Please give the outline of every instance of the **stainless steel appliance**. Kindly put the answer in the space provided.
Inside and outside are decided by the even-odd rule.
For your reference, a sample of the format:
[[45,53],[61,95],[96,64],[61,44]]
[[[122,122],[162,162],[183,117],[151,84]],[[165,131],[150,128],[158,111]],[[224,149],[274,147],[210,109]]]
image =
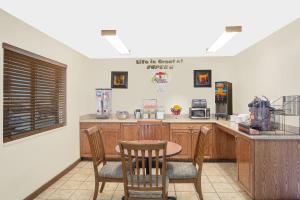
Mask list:
[[206,119],[210,118],[210,108],[207,108],[207,103],[206,99],[193,99],[192,102],[192,107],[189,108],[189,117],[192,119]]
[[96,89],[96,97],[97,109],[96,118],[101,119],[106,119],[110,117],[111,113],[111,107],[112,91],[111,89],[107,89],[99,88],[101,89]]
[[192,108],[207,108],[207,103],[206,99],[193,99],[192,102]]
[[226,119],[229,118],[230,115],[232,115],[232,83],[224,81],[220,81],[222,82],[215,82],[215,94],[216,112],[215,114],[218,120],[219,117],[225,117]]
[[189,117],[192,119],[209,119],[210,117],[210,108],[190,108],[189,111]]

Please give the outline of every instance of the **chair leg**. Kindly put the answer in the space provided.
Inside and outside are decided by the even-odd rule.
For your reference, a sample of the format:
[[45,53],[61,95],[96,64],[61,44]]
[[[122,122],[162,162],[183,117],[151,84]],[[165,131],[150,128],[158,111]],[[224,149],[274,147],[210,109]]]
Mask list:
[[94,200],[98,199],[97,198],[97,197],[99,190],[99,182],[97,181],[95,182],[95,186],[93,199]]
[[101,194],[103,190],[105,185],[105,182],[102,182],[100,190],[100,192]]
[[203,200],[202,190],[201,183],[202,182],[198,183],[200,182],[195,182],[197,183],[194,183],[196,190],[198,194],[200,200]]

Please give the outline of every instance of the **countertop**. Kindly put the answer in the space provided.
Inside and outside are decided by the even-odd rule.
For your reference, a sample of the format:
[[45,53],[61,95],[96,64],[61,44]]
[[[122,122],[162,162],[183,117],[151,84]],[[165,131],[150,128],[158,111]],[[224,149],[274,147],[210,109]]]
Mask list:
[[[291,134],[281,135],[268,134],[254,135],[250,135],[245,133],[238,130],[238,126],[239,125],[234,122],[227,121],[223,119],[218,120],[212,117],[213,118],[207,119],[191,119],[186,115],[182,115],[177,118],[176,118],[172,115],[165,115],[165,119],[161,120],[164,123],[214,123],[231,130],[238,134],[242,135],[248,138],[258,140],[300,140],[300,135]],[[90,115],[85,115],[80,117],[80,122],[85,122],[118,123],[136,123],[139,121],[158,121],[155,119],[136,119],[131,115],[128,119],[122,120],[118,119],[115,115],[108,119],[96,119],[96,115],[94,114],[88,114]]]

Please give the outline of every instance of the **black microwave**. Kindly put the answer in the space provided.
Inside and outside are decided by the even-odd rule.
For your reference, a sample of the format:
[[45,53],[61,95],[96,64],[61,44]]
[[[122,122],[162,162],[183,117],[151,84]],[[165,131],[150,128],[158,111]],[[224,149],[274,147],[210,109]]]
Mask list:
[[192,119],[209,119],[210,117],[210,108],[190,108],[189,111],[189,117]]

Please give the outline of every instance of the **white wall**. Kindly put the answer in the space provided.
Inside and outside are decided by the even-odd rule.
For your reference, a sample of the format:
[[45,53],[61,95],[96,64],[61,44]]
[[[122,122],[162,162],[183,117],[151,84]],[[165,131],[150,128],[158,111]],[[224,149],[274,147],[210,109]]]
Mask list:
[[[29,137],[5,144],[2,143],[3,138],[1,133],[0,140],[0,199],[7,200],[19,200],[24,198],[48,181],[79,158],[79,125],[78,121],[81,110],[80,103],[82,87],[81,81],[89,60],[81,55],[53,39],[29,26],[0,10],[0,26],[1,24],[0,43],[4,42],[44,56],[58,61],[68,65],[67,72],[67,126],[62,128],[50,131],[34,136]],[[0,97],[1,101],[0,110],[0,132],[2,132],[3,114],[2,98],[3,96],[3,65],[0,65],[0,78],[1,88]],[[1,46],[0,51],[0,62],[3,63],[3,50]]]
[[275,100],[281,96],[286,95],[300,95],[300,18],[292,23],[280,30],[236,56],[234,58],[234,66],[237,71],[236,83],[235,87],[237,96],[235,101],[236,111],[241,112],[247,112],[248,110],[247,105],[252,99],[255,96],[265,95],[272,100]]
[[[143,99],[152,98],[158,99],[158,104],[163,106],[166,112],[170,113],[169,108],[174,104],[179,104],[183,106],[183,113],[188,113],[188,109],[191,104],[191,100],[195,98],[206,98],[208,101],[208,105],[212,110],[213,114],[215,112],[214,93],[214,83],[211,88],[194,88],[193,83],[193,70],[200,69],[212,69],[212,82],[219,81],[232,81],[235,88],[235,83],[234,78],[235,72],[231,62],[231,58],[227,57],[208,57],[206,58],[173,58],[176,59],[183,59],[183,64],[175,64],[174,69],[167,71],[171,79],[169,84],[167,87],[165,92],[157,92],[157,87],[150,81],[153,74],[153,70],[146,69],[146,65],[136,64],[136,59],[110,59],[92,60],[88,76],[85,80],[86,92],[85,107],[85,113],[96,113],[96,107],[95,88],[111,87],[111,71],[128,71],[129,80],[128,85],[128,89],[113,89],[113,98],[112,102],[113,112],[120,110],[126,110],[132,113],[137,108],[141,107],[142,101]],[[157,60],[160,58],[152,58]],[[172,58],[168,58],[170,61]]]

